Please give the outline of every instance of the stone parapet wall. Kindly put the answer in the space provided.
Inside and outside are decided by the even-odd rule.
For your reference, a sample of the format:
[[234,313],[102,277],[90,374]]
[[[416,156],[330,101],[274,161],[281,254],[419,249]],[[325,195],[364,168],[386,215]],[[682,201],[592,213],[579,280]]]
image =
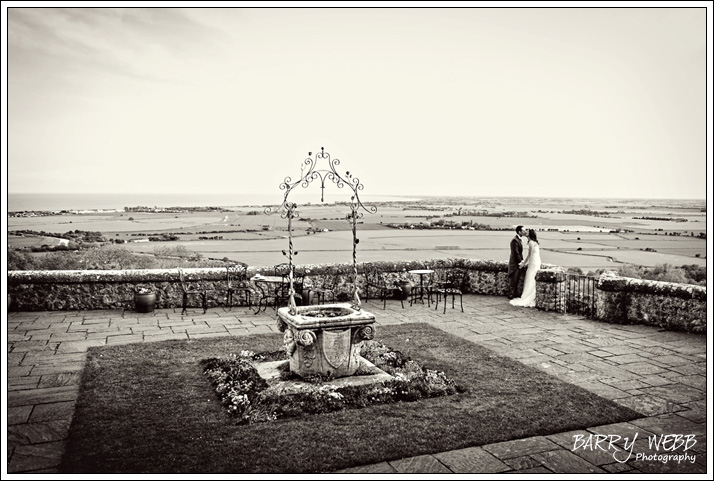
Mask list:
[[706,287],[693,285],[625,278],[610,274],[601,276],[598,282],[599,296],[597,306],[597,318],[608,322],[621,323],[632,323],[652,325],[666,329],[702,333],[706,333],[707,326],[706,315]]
[[628,298],[627,292],[621,291],[606,291],[598,290],[598,295],[596,301],[596,318],[603,321],[618,324],[627,324],[631,323],[628,319],[626,314]]
[[[157,308],[181,307],[182,293],[178,269],[147,269],[141,270],[33,271],[8,271],[8,311],[90,310],[103,309],[134,309],[134,290],[139,286],[152,287],[157,294]],[[595,319],[613,323],[637,323],[654,325],[667,329],[706,333],[706,287],[625,278],[605,274],[598,281],[595,296]],[[467,274],[463,292],[487,295],[505,296],[508,291],[508,262],[467,259],[442,259],[423,261],[381,262],[371,263],[384,274],[388,284],[408,277],[414,284],[418,283],[418,276],[408,274],[408,270],[423,269],[445,270],[462,268]],[[337,271],[336,301],[352,300],[354,269],[352,263],[334,264],[299,265],[295,268],[305,273],[306,286],[320,285],[333,269]],[[561,298],[564,269],[545,264],[536,277],[536,307],[543,310],[562,312],[566,303]],[[208,291],[208,308],[224,305],[226,297],[226,268],[192,268],[183,270],[189,282],[202,280]],[[273,266],[248,267],[248,278],[258,274],[273,275]],[[358,283],[361,298],[365,300],[364,283],[364,263],[358,265]],[[257,299],[258,292],[254,290],[253,301]],[[195,298],[190,305],[197,306]]]
[[[133,309],[135,289],[140,286],[153,288],[157,295],[157,308],[179,307],[182,303],[182,292],[178,269],[146,269],[138,270],[35,271],[8,271],[8,310],[23,311],[117,309]],[[391,283],[403,278],[409,278],[415,285],[420,277],[408,274],[408,270],[423,269],[447,269],[459,268],[467,270],[464,292],[491,295],[506,295],[508,286],[507,263],[465,259],[446,259],[426,261],[375,262],[371,264],[384,273],[386,282]],[[338,301],[351,300],[353,292],[354,266],[350,263],[340,264],[322,264],[298,265],[295,269],[305,273],[305,286],[321,285],[332,269],[337,272],[336,297]],[[183,269],[187,282],[203,281],[204,287],[208,289],[208,307],[223,305],[226,297],[226,268],[187,268]],[[273,275],[273,266],[252,267],[248,267],[248,279],[256,274]],[[364,299],[364,263],[359,263],[357,276],[360,295]],[[253,289],[253,300],[257,299],[258,291]]]
[[[91,310],[102,309],[134,309],[134,292],[137,287],[151,287],[157,295],[157,308],[182,306],[182,291],[178,269],[146,269],[144,270],[98,270],[76,271],[9,271],[8,277],[9,311]],[[217,305],[220,299],[225,297],[225,281],[227,272],[225,268],[195,268],[184,270],[187,282],[203,281],[204,287],[209,290],[209,305]]]
[[561,275],[565,271],[561,268],[552,268],[540,269],[536,275],[536,307],[541,310],[559,312],[564,312],[565,305],[560,298],[562,290],[562,284],[565,278]]

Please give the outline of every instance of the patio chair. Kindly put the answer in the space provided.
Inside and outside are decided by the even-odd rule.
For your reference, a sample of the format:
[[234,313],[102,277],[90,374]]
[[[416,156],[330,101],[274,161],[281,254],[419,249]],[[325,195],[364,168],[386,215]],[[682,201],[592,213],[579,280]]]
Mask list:
[[[383,272],[379,271],[373,264],[368,263],[364,265],[365,279],[365,300],[368,301],[369,297],[370,288],[377,291],[380,299],[384,301],[383,309],[386,309],[386,300],[388,295],[394,295],[395,291],[400,289],[392,283],[388,283]],[[404,308],[403,298],[400,298],[402,308]]]
[[463,269],[451,269],[444,271],[442,279],[443,280],[435,281],[429,295],[434,294],[436,295],[436,305],[435,309],[438,310],[439,299],[443,296],[444,306],[444,314],[446,311],[446,305],[449,294],[452,298],[452,310],[455,305],[455,298],[457,295],[460,297],[461,311],[464,312],[463,307],[463,293],[462,291],[466,273]]
[[308,288],[308,297],[305,304],[310,304],[310,294],[314,293],[318,301],[318,305],[323,303],[328,297],[333,303],[335,300],[335,291],[337,286],[339,270],[336,266],[330,266],[327,270],[327,272],[323,278],[322,282],[317,285]]
[[188,282],[185,276],[183,269],[178,268],[182,291],[182,315],[187,312],[188,302],[189,296],[198,296],[201,300],[201,304],[204,314],[207,310],[207,301],[208,289],[204,286],[202,281],[198,281]]
[[247,277],[247,264],[242,263],[238,263],[227,267],[226,305],[230,310],[233,306],[234,295],[242,293],[247,302],[248,307],[252,307],[252,289],[250,285],[250,282]]

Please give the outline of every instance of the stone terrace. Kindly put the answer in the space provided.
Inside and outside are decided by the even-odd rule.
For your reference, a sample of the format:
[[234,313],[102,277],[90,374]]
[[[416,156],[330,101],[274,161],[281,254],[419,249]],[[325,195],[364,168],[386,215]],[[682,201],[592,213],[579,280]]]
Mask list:
[[[341,473],[707,473],[706,335],[667,332],[648,326],[607,324],[574,316],[510,306],[504,297],[465,295],[464,312],[448,307],[446,314],[419,304],[402,309],[399,303],[391,300],[383,311],[381,301],[368,301],[363,307],[376,315],[378,325],[425,322],[553,375],[642,413],[645,417],[626,423],[591,427],[586,430],[530,438],[350,468]],[[181,317],[180,309],[161,309],[149,314],[124,311],[9,312],[8,316],[7,472],[11,473],[56,473],[73,414],[87,348],[91,346],[277,332],[274,309],[257,315],[242,307],[230,311],[215,307],[204,314],[198,308]],[[573,435],[608,434],[631,437],[636,431],[640,434],[633,453],[655,454],[646,437],[659,434],[695,434],[697,443],[686,452],[696,462],[666,462],[630,458],[626,463],[617,462],[610,451],[573,450]]]

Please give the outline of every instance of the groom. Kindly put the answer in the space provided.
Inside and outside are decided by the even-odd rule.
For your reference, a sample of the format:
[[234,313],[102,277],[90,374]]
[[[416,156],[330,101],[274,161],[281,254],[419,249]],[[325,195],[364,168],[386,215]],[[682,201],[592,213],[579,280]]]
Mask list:
[[517,235],[510,241],[510,256],[508,270],[509,287],[508,294],[508,299],[520,297],[520,293],[517,292],[520,282],[524,275],[526,269],[521,267],[520,265],[523,260],[523,246],[521,237],[525,235],[524,227],[519,225],[516,229]]

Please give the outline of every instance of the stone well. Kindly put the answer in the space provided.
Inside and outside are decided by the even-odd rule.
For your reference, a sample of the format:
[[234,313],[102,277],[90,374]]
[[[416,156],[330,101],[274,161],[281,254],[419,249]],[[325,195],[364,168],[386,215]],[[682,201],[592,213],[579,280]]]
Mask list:
[[278,309],[278,327],[284,334],[284,344],[290,359],[290,371],[303,377],[319,374],[324,376],[341,377],[353,375],[360,365],[360,349],[362,341],[374,338],[375,330],[374,326],[375,316],[368,312],[356,309],[347,303],[306,306],[297,306],[295,315],[290,313],[290,306]]

